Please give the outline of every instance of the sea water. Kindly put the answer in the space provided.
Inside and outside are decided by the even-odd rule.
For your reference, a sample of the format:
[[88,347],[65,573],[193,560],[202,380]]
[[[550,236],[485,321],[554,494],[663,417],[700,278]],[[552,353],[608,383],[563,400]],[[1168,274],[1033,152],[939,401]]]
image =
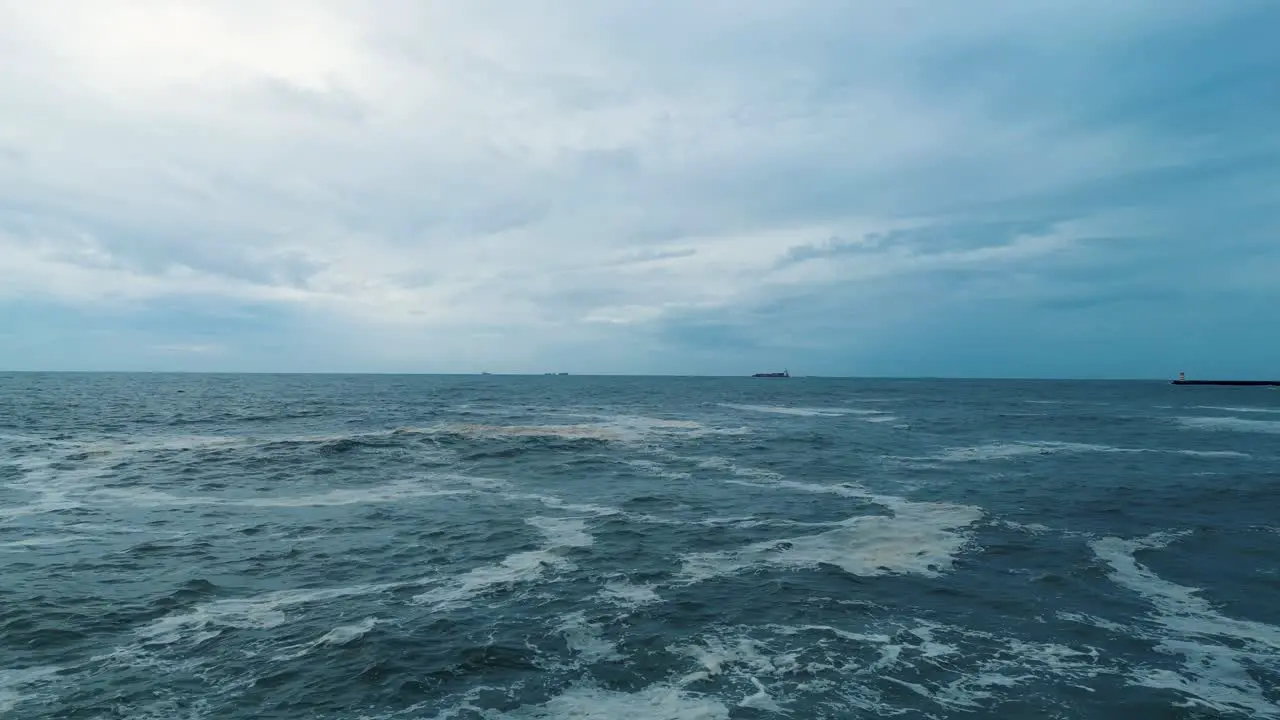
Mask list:
[[16,718],[611,718],[667,719],[920,717],[1135,718],[1280,718],[1280,392],[1262,388],[1176,387],[1160,382],[1013,382],[824,379],[102,374],[0,374],[0,715]]

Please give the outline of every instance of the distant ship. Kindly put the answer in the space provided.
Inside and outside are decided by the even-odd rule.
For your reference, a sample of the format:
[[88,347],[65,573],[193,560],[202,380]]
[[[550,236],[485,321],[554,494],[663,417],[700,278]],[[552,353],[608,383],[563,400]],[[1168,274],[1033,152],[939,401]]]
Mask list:
[[790,378],[789,371],[785,370],[781,372],[754,373],[751,377],[762,378]]
[[1173,380],[1171,384],[1178,385],[1204,385],[1227,386],[1280,386],[1280,380],[1187,380],[1184,373],[1180,372],[1177,380]]

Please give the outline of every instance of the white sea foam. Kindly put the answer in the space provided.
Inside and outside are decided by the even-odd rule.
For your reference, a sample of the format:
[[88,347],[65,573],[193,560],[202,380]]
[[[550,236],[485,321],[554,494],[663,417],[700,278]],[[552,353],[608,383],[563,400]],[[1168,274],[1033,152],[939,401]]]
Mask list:
[[667,648],[673,653],[688,657],[694,662],[677,684],[691,688],[717,687],[722,698],[742,691],[741,705],[784,714],[791,705],[816,698],[841,701],[845,707],[879,717],[923,713],[917,703],[905,703],[887,686],[898,686],[945,710],[971,712],[1016,695],[1015,687],[1032,682],[1088,682],[1100,674],[1115,672],[1095,648],[1077,649],[1051,643],[1037,643],[916,619],[880,621],[876,627],[855,631],[823,625],[767,625],[716,629],[686,645]]
[[0,520],[10,520],[25,516],[38,515],[78,508],[83,504],[81,497],[85,491],[95,486],[99,478],[108,469],[101,461],[92,461],[83,466],[72,469],[58,467],[61,457],[37,457],[10,459],[5,464],[21,473],[19,478],[9,483],[7,487],[36,496],[30,502],[0,508]]
[[289,496],[237,497],[198,495],[179,495],[145,488],[109,489],[96,490],[90,495],[100,498],[111,498],[137,507],[225,506],[261,508],[286,508],[329,507],[360,504],[384,504],[411,499],[472,494],[474,490],[442,487],[418,480],[406,479],[382,485],[358,488],[338,488],[311,495]]
[[574,686],[540,705],[526,706],[503,713],[492,713],[489,717],[515,720],[560,720],[564,719],[583,720],[729,720],[729,709],[716,699],[687,692],[680,688],[659,683],[634,693],[619,692],[588,686]]
[[874,423],[889,423],[899,421],[898,417],[881,410],[840,407],[824,408],[802,407],[791,407],[760,405],[721,403],[722,407],[751,412],[806,417],[832,417],[855,416],[862,421]]
[[[1238,458],[1247,459],[1251,457],[1249,454],[1236,451],[1203,451],[1187,449],[1180,449],[1172,452],[1190,457],[1217,458]],[[1216,473],[1205,473],[1204,474],[1211,475]]]
[[472,424],[446,424],[430,428],[411,429],[406,427],[400,431],[432,434],[451,433],[482,439],[494,439],[518,437],[551,437],[574,440],[588,439],[617,442],[640,442],[662,437],[694,438],[712,435],[735,435],[749,432],[748,428],[712,428],[691,420],[673,419],[623,415],[605,415],[578,413],[569,416],[592,420],[595,422],[568,424],[494,425]]
[[477,596],[496,589],[513,587],[540,579],[548,569],[559,571],[571,570],[576,566],[557,554],[547,550],[536,550],[518,553],[508,556],[496,564],[476,568],[440,587],[431,589],[414,597],[415,602],[434,606],[437,611],[464,605]]
[[996,461],[1043,455],[1101,453],[1112,454],[1172,453],[1195,457],[1218,458],[1249,458],[1249,454],[1233,451],[1205,451],[1185,449],[1126,448],[1095,444],[1049,441],[1024,441],[1020,442],[997,442],[976,446],[951,448],[937,455],[919,458],[898,458],[904,460],[917,460],[954,463]]
[[1115,453],[1136,452],[1119,448],[1094,444],[1042,441],[1034,442],[997,442],[979,446],[952,448],[938,455],[923,459],[947,462],[977,462],[1017,458],[1026,456],[1071,453]]
[[367,617],[358,623],[336,627],[317,640],[316,645],[333,646],[342,646],[362,637],[374,628],[380,621],[375,617]]
[[886,414],[881,414],[879,415],[866,415],[859,418],[861,420],[865,422],[876,423],[892,423],[897,422],[901,419],[898,416]]
[[65,535],[61,536],[42,536],[27,538],[20,540],[0,543],[0,550],[9,551],[22,551],[34,548],[52,547],[81,542],[94,540],[94,537],[78,535]]
[[1143,686],[1177,691],[1187,697],[1187,705],[1198,705],[1219,713],[1247,712],[1254,717],[1280,717],[1280,707],[1266,698],[1267,691],[1249,671],[1250,664],[1268,668],[1272,672],[1280,671],[1280,627],[1260,622],[1226,617],[1199,595],[1200,590],[1163,579],[1137,560],[1136,553],[1165,547],[1186,533],[1172,534],[1159,533],[1137,539],[1103,538],[1090,543],[1095,555],[1112,567],[1110,577],[1115,583],[1136,593],[1148,601],[1153,609],[1143,624],[1125,628],[1128,632],[1156,643],[1157,651],[1184,658],[1181,672],[1142,667],[1133,673],[1132,681]]
[[585,531],[586,525],[584,520],[577,518],[561,518],[533,517],[526,522],[539,529],[545,536],[550,547],[583,547],[590,546],[593,542],[593,537]]
[[1264,420],[1230,417],[1180,417],[1176,419],[1184,428],[1207,431],[1230,432],[1244,432],[1280,434],[1280,421],[1274,420]]
[[879,411],[862,411],[845,408],[822,408],[788,407],[744,404],[720,403],[722,407],[752,412],[810,417],[836,417],[863,412],[873,414]]
[[598,594],[603,599],[615,604],[629,608],[634,608],[649,604],[661,602],[662,600],[652,585],[635,585],[624,579],[607,583]]
[[563,616],[556,630],[563,635],[570,650],[586,663],[621,660],[622,658],[615,644],[604,637],[602,624],[587,622],[584,612],[580,611]]
[[576,566],[561,554],[562,549],[590,546],[594,539],[585,529],[585,522],[578,518],[556,518],[534,517],[525,521],[542,531],[547,543],[539,549],[512,554],[496,564],[478,567],[438,587],[433,588],[414,597],[415,602],[434,606],[438,610],[459,606],[482,594],[499,589],[508,589],[541,579],[548,570],[558,572],[573,570]]
[[666,479],[675,480],[689,480],[692,476],[689,472],[671,470],[660,463],[654,461],[641,459],[632,459],[623,461],[626,464],[645,471],[652,475]]
[[327,647],[340,647],[351,643],[363,637],[381,622],[377,617],[367,617],[357,623],[337,626],[312,642],[286,648],[274,657],[277,661],[290,660],[299,658],[318,648]]
[[1051,527],[1041,523],[1025,523],[1004,519],[993,521],[993,525],[1001,526],[1016,531],[1026,533],[1033,536],[1040,536],[1051,534],[1066,538],[1083,539],[1088,539],[1094,536],[1088,533]]
[[1270,407],[1237,407],[1215,406],[1192,406],[1198,409],[1205,409],[1226,412],[1255,413],[1280,413],[1280,408]]
[[685,655],[696,661],[699,669],[686,674],[678,682],[682,687],[724,674],[728,666],[740,666],[752,675],[774,675],[794,670],[796,666],[795,655],[785,655],[775,658],[770,656],[766,647],[758,641],[745,637],[727,638],[712,636],[697,644],[668,647],[669,651],[679,655]]
[[[791,642],[799,656],[800,672],[791,674],[798,690],[820,687],[825,693],[840,696],[862,710],[882,717],[920,710],[888,704],[882,691],[883,683],[895,684],[930,702],[952,711],[979,711],[990,701],[1011,695],[1014,687],[1029,681],[1088,681],[1100,674],[1116,672],[1104,663],[1102,654],[1094,648],[1072,648],[1051,643],[1035,643],[974,630],[917,619],[891,622],[875,631],[857,632],[821,625],[767,627],[781,638],[800,636]],[[814,634],[831,636],[831,641],[810,637]],[[801,682],[807,673],[818,678]],[[921,680],[921,671],[927,671],[928,680]],[[849,658],[861,659],[850,664]]]
[[35,690],[49,681],[52,676],[60,670],[56,667],[47,666],[21,669],[0,669],[0,714],[5,714],[11,712],[20,704],[39,697]]
[[137,630],[137,634],[147,642],[166,645],[186,641],[191,644],[197,644],[218,635],[225,629],[269,629],[281,626],[288,621],[286,610],[297,606],[350,597],[371,595],[410,585],[410,583],[386,584],[314,589],[282,590],[253,597],[218,600],[198,605],[188,611],[163,617]]
[[893,514],[888,516],[870,515],[854,517],[840,523],[839,527],[819,534],[759,542],[739,549],[684,555],[680,577],[688,582],[697,582],[761,566],[772,566],[796,569],[814,568],[824,564],[838,567],[851,575],[918,574],[933,577],[951,569],[955,557],[970,539],[964,529],[982,517],[982,511],[976,507],[938,503],[919,503],[865,494],[866,498],[889,508]]
[[955,557],[971,538],[966,528],[981,519],[983,513],[978,507],[940,503],[914,502],[899,497],[879,495],[851,483],[830,485],[782,480],[775,474],[767,474],[764,482],[727,481],[761,487],[840,496],[882,506],[890,511],[890,515],[862,515],[834,523],[835,529],[813,535],[758,542],[739,549],[683,555],[680,576],[687,582],[697,582],[761,566],[775,566],[796,569],[812,569],[824,564],[835,566],[853,575],[868,576],[909,573],[936,576],[951,569]]
[[735,476],[767,481],[780,481],[783,476],[776,472],[768,470],[739,465],[726,458],[713,456],[688,458],[685,460],[695,463],[699,468],[729,472]]
[[[82,452],[92,455],[123,455],[162,452],[195,452],[259,448],[283,444],[323,446],[346,441],[385,442],[397,436],[420,434],[430,431],[413,428],[395,428],[387,430],[371,430],[318,434],[219,435],[184,435],[134,436],[98,440],[78,443],[74,446]],[[443,448],[418,448],[419,453],[440,456],[450,456],[451,452]]]
[[[490,438],[535,437],[550,437],[574,440],[588,439],[617,441],[625,439],[624,435],[615,429],[592,425],[529,425],[517,426],[466,424],[441,426],[437,432],[449,432],[481,439]],[[424,429],[418,432],[430,432]]]
[[[873,502],[892,502],[898,500],[874,495],[864,488],[851,484],[837,484],[833,485],[782,480],[776,480],[769,482],[752,482],[740,480],[726,480],[725,483],[776,490],[787,489],[818,494],[832,494],[850,498],[857,498]],[[830,523],[816,523],[820,525],[825,525]]]
[[616,507],[596,505],[589,503],[570,503],[558,497],[532,493],[523,493],[509,492],[500,494],[504,499],[520,501],[530,501],[539,503],[550,508],[592,516],[601,517],[627,514],[622,510]]

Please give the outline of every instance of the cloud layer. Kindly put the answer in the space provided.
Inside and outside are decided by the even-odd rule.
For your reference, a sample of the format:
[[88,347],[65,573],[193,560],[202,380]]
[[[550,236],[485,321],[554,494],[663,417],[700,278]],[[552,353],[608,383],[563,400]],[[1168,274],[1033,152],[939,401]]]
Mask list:
[[1280,19],[1270,2],[1064,1],[898,2],[525,2],[147,0],[0,4],[0,367],[37,368],[741,373],[779,365],[814,373],[1118,376],[1280,371],[1280,260],[1275,73],[1280,55],[1268,32]]

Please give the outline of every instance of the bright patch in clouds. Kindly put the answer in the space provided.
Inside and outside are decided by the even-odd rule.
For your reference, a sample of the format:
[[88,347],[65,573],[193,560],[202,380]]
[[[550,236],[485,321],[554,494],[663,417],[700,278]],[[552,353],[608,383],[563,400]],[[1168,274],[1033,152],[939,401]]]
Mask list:
[[1280,357],[1280,257],[1274,79],[1280,53],[1266,29],[1280,24],[1280,9],[1268,2],[889,2],[477,2],[272,0],[0,1],[0,368],[651,372],[740,373],[785,366],[803,374],[1144,375],[1276,372]]

